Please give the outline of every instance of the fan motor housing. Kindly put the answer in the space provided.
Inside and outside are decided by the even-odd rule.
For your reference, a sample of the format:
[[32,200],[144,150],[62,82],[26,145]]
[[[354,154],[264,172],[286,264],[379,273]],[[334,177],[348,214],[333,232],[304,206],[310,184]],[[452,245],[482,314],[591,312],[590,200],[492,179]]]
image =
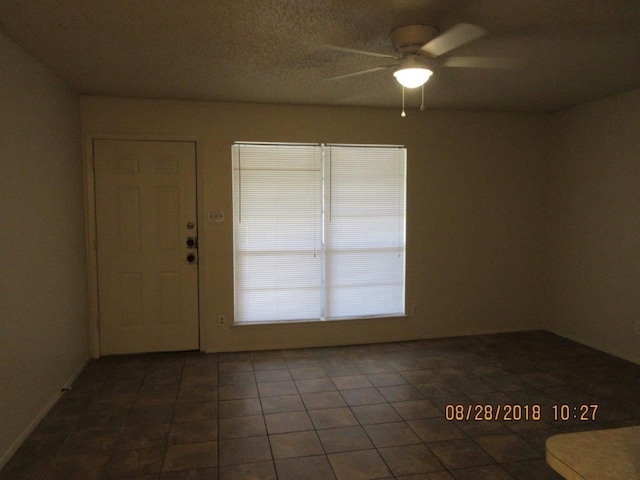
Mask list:
[[435,27],[427,25],[411,25],[400,27],[392,31],[391,34],[392,45],[396,51],[404,53],[416,53],[420,48],[438,35],[439,31]]

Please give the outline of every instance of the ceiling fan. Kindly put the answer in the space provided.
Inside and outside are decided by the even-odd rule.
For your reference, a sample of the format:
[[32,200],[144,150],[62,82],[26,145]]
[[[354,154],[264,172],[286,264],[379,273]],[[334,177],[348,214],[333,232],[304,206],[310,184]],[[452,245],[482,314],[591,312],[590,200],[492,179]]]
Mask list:
[[[393,59],[392,63],[328,78],[325,80],[336,80],[348,78],[386,69],[395,68],[393,75],[402,86],[406,88],[416,88],[424,85],[429,79],[433,73],[433,68],[441,66],[448,67],[494,68],[501,66],[499,60],[486,57],[449,57],[441,61],[439,57],[453,50],[477,40],[488,34],[482,27],[466,23],[460,23],[440,34],[435,27],[428,25],[411,25],[399,27],[391,32],[391,42],[394,49],[399,53],[395,55],[361,50],[331,45],[321,45],[322,48],[351,53]],[[403,117],[404,115],[404,88],[403,89]]]

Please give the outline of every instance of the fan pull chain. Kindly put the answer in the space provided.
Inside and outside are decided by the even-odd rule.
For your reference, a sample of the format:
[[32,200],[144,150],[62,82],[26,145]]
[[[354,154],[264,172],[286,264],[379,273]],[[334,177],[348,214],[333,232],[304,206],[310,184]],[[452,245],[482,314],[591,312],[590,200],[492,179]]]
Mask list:
[[402,110],[401,117],[406,117],[405,108],[405,88],[406,87],[402,86]]
[[422,91],[422,98],[420,110],[423,111],[425,110],[424,103],[424,84],[423,84],[421,89]]

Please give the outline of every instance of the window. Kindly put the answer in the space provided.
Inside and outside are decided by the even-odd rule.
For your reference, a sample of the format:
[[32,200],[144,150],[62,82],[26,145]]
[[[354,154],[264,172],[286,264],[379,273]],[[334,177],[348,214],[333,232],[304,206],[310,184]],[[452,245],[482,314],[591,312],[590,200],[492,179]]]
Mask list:
[[404,315],[405,240],[405,176],[406,150],[400,147],[368,146],[235,143],[232,148],[233,168],[235,323],[269,323],[287,321],[304,321]]

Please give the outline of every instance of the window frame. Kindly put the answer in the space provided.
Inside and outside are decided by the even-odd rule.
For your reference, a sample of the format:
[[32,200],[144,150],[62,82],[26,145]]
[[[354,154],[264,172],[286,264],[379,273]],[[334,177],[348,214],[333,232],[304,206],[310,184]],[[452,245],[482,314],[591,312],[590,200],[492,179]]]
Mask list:
[[[233,212],[233,274],[234,324],[239,326],[290,323],[309,323],[379,318],[399,318],[406,317],[406,254],[407,250],[406,239],[407,213],[406,207],[407,187],[407,148],[402,145],[311,143],[251,142],[236,141],[232,144]],[[242,147],[261,147],[309,147],[320,151],[320,163],[319,180],[321,187],[321,213],[319,225],[321,232],[321,242],[319,246],[321,270],[320,287],[320,306],[319,315],[306,318],[284,318],[265,320],[241,320],[239,313],[238,270],[238,234],[236,221],[243,202],[240,192],[244,188],[241,183],[242,169],[239,158]],[[332,159],[326,160],[325,155],[333,148],[373,149],[383,151],[387,149],[397,151],[399,155],[395,160],[401,169],[401,173],[391,178],[402,183],[396,192],[401,198],[401,226],[396,234],[400,244],[393,247],[399,252],[401,273],[399,277],[400,300],[395,299],[396,311],[368,314],[364,310],[358,314],[343,316],[329,316],[325,314],[327,286],[325,276],[327,265],[325,256],[328,250],[326,243],[325,230],[327,223],[327,189],[331,195],[333,185],[331,179],[325,178],[328,163],[333,168]],[[374,285],[365,284],[365,289]],[[236,166],[236,153],[238,157],[238,166]],[[329,203],[333,209],[333,198]]]

